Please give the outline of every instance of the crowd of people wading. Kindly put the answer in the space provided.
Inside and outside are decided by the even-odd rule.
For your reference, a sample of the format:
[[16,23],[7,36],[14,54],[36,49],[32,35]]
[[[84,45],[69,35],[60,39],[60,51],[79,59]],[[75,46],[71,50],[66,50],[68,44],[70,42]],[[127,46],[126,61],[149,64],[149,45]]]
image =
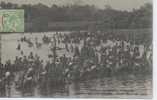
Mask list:
[[[42,60],[40,56],[32,52],[28,55],[24,55],[25,50],[22,50],[22,46],[19,44],[17,44],[17,50],[21,53],[21,57],[17,56],[12,63],[10,58],[6,63],[0,63],[0,95],[5,96],[6,91],[8,91],[14,83],[15,88],[20,90],[25,91],[32,89],[32,87],[38,87],[42,89],[47,87],[51,87],[66,84],[70,84],[73,82],[83,81],[98,78],[110,77],[120,75],[124,76],[130,74],[134,75],[141,74],[151,73],[152,69],[152,44],[138,43],[134,40],[134,41],[127,39],[122,36],[115,36],[112,34],[94,34],[87,32],[83,32],[78,34],[67,34],[55,33],[54,37],[50,37],[45,34],[42,38],[42,43],[35,42],[35,45],[30,39],[25,36],[21,37],[20,42],[26,42],[30,48],[34,46],[41,50],[42,45],[49,45],[51,52],[47,57],[51,59],[44,64],[43,58]],[[55,52],[60,50],[64,50],[65,54],[60,55]],[[7,94],[9,97],[9,92]]]

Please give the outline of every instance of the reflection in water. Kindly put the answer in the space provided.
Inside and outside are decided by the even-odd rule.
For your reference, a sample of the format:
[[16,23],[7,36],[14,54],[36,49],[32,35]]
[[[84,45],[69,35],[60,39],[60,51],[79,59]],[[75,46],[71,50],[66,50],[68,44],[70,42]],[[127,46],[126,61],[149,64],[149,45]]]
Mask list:
[[114,97],[125,98],[126,96],[129,97],[137,97],[141,98],[145,97],[151,97],[152,91],[151,92],[152,88],[151,78],[146,77],[140,78],[119,78],[112,77],[108,78],[100,79],[95,79],[87,81],[79,82],[75,82],[71,84],[62,85],[57,87],[56,86],[48,87],[47,87],[45,83],[45,88],[43,88],[35,87],[24,92],[22,91],[15,90],[13,86],[11,90],[11,97],[53,97],[57,98],[68,97],[76,97],[80,98],[83,97],[87,98],[96,97]]

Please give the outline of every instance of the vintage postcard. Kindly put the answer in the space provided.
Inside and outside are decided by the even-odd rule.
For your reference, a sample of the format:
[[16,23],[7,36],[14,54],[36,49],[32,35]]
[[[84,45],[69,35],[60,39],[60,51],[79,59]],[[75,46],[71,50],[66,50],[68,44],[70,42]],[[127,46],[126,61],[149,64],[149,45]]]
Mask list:
[[149,99],[153,97],[152,95],[153,85],[152,83],[153,79],[152,75],[153,71],[152,59],[153,53],[152,46],[153,32],[152,30],[153,0],[0,0],[0,98],[80,98],[106,98],[145,99]]

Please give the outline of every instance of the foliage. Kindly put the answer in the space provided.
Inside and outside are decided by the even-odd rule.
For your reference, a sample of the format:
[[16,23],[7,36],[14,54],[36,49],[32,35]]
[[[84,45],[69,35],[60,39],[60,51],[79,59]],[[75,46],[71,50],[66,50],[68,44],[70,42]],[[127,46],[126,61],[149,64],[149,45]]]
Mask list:
[[[139,8],[140,9],[134,9],[131,11],[122,11],[114,9],[108,5],[106,5],[104,9],[99,9],[94,6],[88,5],[73,5],[61,6],[53,5],[50,7],[47,6],[40,3],[35,5],[29,5],[31,4],[25,5],[20,5],[9,3],[1,2],[0,6],[4,9],[15,9],[13,8],[20,9],[25,9],[25,15],[26,31],[47,31],[55,29],[54,27],[48,27],[50,23],[59,22],[63,22],[66,24],[61,26],[63,26],[62,30],[63,29],[76,29],[71,26],[70,26],[67,28],[65,28],[68,24],[65,23],[70,23],[78,21],[78,22],[82,21],[84,21],[89,24],[85,25],[88,27],[82,27],[81,28],[82,24],[78,23],[77,27],[79,28],[77,29],[83,29],[92,28],[100,30],[109,29],[125,29],[132,28],[130,29],[145,28],[151,28],[152,26],[152,4],[147,3]],[[94,22],[93,24],[89,23],[87,22]],[[57,24],[53,25],[54,26]],[[55,26],[58,27],[60,26]]]

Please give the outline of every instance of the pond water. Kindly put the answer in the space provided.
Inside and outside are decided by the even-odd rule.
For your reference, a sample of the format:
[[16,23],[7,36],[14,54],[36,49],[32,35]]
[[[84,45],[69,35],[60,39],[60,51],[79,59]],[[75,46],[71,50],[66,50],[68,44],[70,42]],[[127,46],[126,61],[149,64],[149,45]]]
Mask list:
[[[44,44],[42,40],[43,36],[44,38],[45,33],[39,33],[41,34],[36,33],[32,34],[30,33],[22,34],[17,33],[13,34],[2,34],[1,37],[1,49],[2,47],[1,51],[2,55],[1,54],[2,60],[1,62],[4,63],[8,60],[14,61],[16,56],[20,57],[21,56],[21,52],[22,50],[24,54],[23,55],[27,56],[31,53],[29,52],[33,52],[33,54],[35,54],[40,55],[41,59],[43,59],[45,61],[51,60],[48,57],[49,54],[53,54],[52,53],[50,49],[50,44]],[[22,42],[19,40],[25,36],[27,39],[31,39],[30,40],[33,44],[33,46],[31,47],[28,46],[28,43],[24,42]],[[65,52],[65,50],[59,50],[61,51],[56,51],[58,52],[57,54],[63,55],[63,53],[67,55],[67,56],[71,54]],[[39,44],[40,42],[42,45],[40,49],[35,46],[36,38]],[[46,36],[51,37],[52,40],[53,38],[53,34],[54,36],[55,32],[50,32],[52,33],[46,33]],[[21,50],[17,50],[18,44],[22,45],[21,46]],[[63,44],[61,44],[57,46],[61,47],[65,47],[64,46]],[[68,32],[64,32],[64,34],[68,34]]]

